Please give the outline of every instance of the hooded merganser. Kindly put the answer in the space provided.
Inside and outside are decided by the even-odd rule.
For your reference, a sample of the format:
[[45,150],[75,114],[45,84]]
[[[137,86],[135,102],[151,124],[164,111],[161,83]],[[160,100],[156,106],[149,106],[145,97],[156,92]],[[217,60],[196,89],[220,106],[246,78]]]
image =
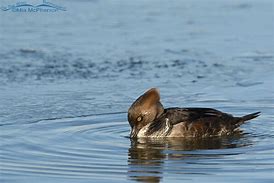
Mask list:
[[164,108],[160,101],[160,96],[159,91],[155,88],[151,88],[137,99],[131,106],[128,111],[128,120],[131,127],[131,132],[130,137],[134,138],[135,137],[203,137],[218,136],[232,133],[236,131],[238,127],[246,121],[250,120],[259,116],[260,112],[250,114],[240,117],[233,117],[232,115],[210,108]]

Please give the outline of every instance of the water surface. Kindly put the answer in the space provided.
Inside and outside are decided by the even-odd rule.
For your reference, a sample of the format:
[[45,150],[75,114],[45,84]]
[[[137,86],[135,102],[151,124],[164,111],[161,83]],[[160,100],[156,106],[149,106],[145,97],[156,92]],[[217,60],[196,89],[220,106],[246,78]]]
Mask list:
[[[55,13],[26,13],[0,12],[0,178],[0,182],[10,183],[33,182],[200,182],[274,182],[274,123],[273,119],[274,103],[274,28],[273,1],[231,1],[170,1],[80,1],[53,1],[66,7],[68,11]],[[262,112],[261,116],[243,125],[240,133],[230,136],[201,139],[144,139],[132,140],[128,138],[130,128],[127,121],[127,109],[135,99],[150,87],[160,87],[162,102],[165,107],[212,107],[239,116],[258,111]],[[13,2],[4,0],[0,5],[7,5]]]

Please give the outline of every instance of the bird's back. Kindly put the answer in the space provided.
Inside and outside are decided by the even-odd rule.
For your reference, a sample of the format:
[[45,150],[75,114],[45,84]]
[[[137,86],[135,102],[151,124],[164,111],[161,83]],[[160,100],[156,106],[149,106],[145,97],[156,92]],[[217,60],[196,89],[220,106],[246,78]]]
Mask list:
[[255,118],[259,115],[259,112],[250,114],[242,117],[233,117],[232,115],[210,108],[167,108],[161,116],[152,123],[148,129],[148,134],[152,135],[156,132],[163,128],[167,128],[168,125],[170,130],[164,135],[170,137],[201,137],[216,136],[233,133],[240,125],[249,120]]

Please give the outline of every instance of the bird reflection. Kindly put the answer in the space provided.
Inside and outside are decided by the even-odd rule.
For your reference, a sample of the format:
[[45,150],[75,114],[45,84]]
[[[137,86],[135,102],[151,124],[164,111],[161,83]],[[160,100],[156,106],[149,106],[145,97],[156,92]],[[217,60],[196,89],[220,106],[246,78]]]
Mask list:
[[[164,163],[173,160],[180,160],[189,159],[194,157],[200,159],[208,157],[210,154],[200,154],[190,153],[194,150],[222,149],[235,148],[250,145],[246,137],[245,139],[243,134],[237,133],[232,136],[208,138],[193,138],[189,139],[177,138],[145,138],[131,139],[131,146],[128,150],[128,173],[129,179],[134,180],[140,182],[151,183],[155,183],[160,182],[163,177],[164,169]],[[213,153],[214,156],[223,156],[225,155]],[[212,158],[212,153],[210,155]]]

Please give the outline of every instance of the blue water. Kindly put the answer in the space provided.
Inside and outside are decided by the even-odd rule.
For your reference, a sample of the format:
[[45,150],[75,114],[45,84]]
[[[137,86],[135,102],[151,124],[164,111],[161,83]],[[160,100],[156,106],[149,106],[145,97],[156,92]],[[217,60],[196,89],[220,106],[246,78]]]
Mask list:
[[[64,1],[52,0],[51,2],[65,7],[67,11],[27,13],[6,11],[0,11],[0,182],[10,183],[33,182],[157,182],[274,182],[274,71],[274,4],[271,0],[209,1],[124,1],[76,0]],[[233,136],[203,139],[146,139],[132,140],[128,138],[130,128],[127,121],[127,109],[135,99],[150,87],[159,87],[161,94],[161,100],[165,107],[212,107],[239,116],[252,112],[261,111],[261,116],[241,126],[242,133]],[[17,2],[2,0],[0,6],[7,6]],[[38,1],[26,1],[34,4]]]

